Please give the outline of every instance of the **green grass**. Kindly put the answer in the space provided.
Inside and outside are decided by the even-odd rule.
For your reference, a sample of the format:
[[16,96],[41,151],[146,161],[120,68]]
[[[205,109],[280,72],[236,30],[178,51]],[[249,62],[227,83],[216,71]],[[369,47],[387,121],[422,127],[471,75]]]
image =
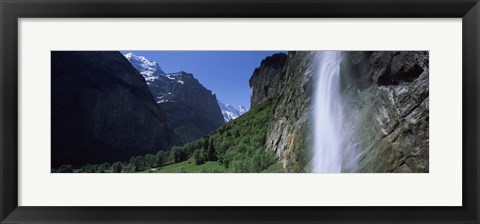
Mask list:
[[[160,173],[224,173],[228,172],[225,167],[221,165],[215,161],[208,161],[205,163],[200,165],[196,165],[194,159],[190,157],[190,159],[179,163],[171,164],[159,168],[155,171],[145,171],[143,172]],[[280,163],[274,163],[261,173],[284,173],[285,171]]]
[[[205,163],[200,165],[196,165],[194,159],[190,158],[189,160],[178,163],[167,165],[157,169],[158,170],[149,172],[155,173],[228,173],[228,170],[217,162],[212,161],[208,161]],[[284,173],[285,171],[280,163],[274,163],[261,173]],[[150,171],[143,171],[148,172]]]
[[157,173],[209,173],[226,172],[225,167],[219,164],[218,162],[214,161],[208,161],[205,163],[200,165],[196,165],[194,160],[195,159],[191,158],[187,160],[179,163],[178,163],[167,165],[159,168],[155,171],[151,171]]
[[[215,161],[207,161],[206,163],[199,165],[195,164],[194,157],[187,160],[182,162],[181,162],[164,166],[159,168],[158,167],[156,171],[146,170],[139,173],[229,173],[229,171],[222,165]],[[263,173],[283,173],[285,172],[281,164],[277,162],[273,164],[266,169],[261,172]],[[112,173],[112,169],[105,169],[105,173]],[[77,168],[74,172],[80,172]]]

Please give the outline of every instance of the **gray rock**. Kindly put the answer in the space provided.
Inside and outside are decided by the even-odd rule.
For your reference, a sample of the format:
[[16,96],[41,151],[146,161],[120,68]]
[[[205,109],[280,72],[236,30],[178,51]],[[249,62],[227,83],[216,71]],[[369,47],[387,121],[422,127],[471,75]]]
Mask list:
[[[351,87],[344,90],[344,110],[347,114],[347,125],[356,129],[355,134],[361,133],[356,139],[362,150],[358,168],[358,172],[429,172],[428,152],[429,140],[428,120],[429,114],[428,107],[429,83],[428,52],[374,52],[369,56],[367,73],[371,76],[374,83],[366,89]],[[355,136],[348,136],[354,139]]]
[[174,132],[179,138],[179,146],[207,135],[224,124],[224,118],[215,94],[210,90],[203,86],[191,73],[181,72],[159,75],[149,86],[149,87],[158,104],[163,110],[168,118],[167,122]]
[[282,90],[284,81],[285,73],[284,71],[287,55],[282,53],[278,53],[268,57],[262,60],[260,67],[256,68],[252,76],[249,81],[250,86],[252,90],[251,103],[251,108],[258,106],[270,99],[278,97]]
[[[428,52],[356,52],[352,51],[343,53],[340,71],[342,92],[342,101],[345,113],[344,138],[349,139],[348,150],[343,157],[355,157],[356,163],[345,163],[342,172],[429,172],[429,159],[428,152],[429,142],[428,117],[429,81]],[[272,128],[267,135],[266,146],[277,154],[286,172],[308,172],[311,165],[312,129],[312,97],[316,63],[315,52],[299,52],[290,52],[285,59],[279,56],[278,63],[263,63],[256,70],[249,83],[252,88],[252,107],[257,106],[269,99],[277,100]]]
[[274,99],[277,103],[273,117],[272,127],[267,134],[266,147],[271,150],[275,150],[276,155],[278,156],[286,172],[302,172],[304,169],[308,160],[310,152],[309,142],[311,141],[310,128],[312,85],[313,72],[312,61],[314,58],[314,52],[289,52],[288,56],[283,54],[277,54],[264,60],[259,68],[255,70],[254,74],[250,80],[250,84],[252,88],[252,108],[261,104],[269,99]]

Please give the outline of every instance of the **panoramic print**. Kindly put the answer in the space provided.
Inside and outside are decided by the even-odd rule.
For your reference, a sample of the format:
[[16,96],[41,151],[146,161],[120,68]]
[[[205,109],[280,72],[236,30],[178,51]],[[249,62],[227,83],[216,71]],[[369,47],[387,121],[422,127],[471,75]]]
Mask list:
[[282,51],[51,51],[51,173],[429,173],[429,51]]

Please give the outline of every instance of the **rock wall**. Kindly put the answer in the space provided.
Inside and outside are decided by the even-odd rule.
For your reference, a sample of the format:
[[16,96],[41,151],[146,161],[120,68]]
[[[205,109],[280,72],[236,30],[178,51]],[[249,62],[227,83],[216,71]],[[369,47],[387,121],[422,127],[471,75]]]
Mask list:
[[52,124],[52,167],[56,167],[62,164],[70,164],[74,166],[107,162],[124,161],[135,155],[143,155],[147,153],[154,153],[161,149],[169,150],[175,138],[166,123],[166,116],[156,103],[146,84],[145,80],[119,52],[82,52],[52,51],[51,56]]
[[[340,72],[341,78],[342,98],[345,114],[344,133],[347,146],[343,156],[345,159],[343,172],[429,172],[428,144],[428,78],[429,74],[428,52],[343,52]],[[266,143],[267,148],[274,150],[282,163],[286,172],[309,172],[312,155],[312,99],[317,66],[316,52],[299,51],[287,53],[288,55],[275,55],[264,60],[249,81],[252,88],[252,109],[269,99],[275,99],[277,104],[273,118],[273,124],[267,136]]]
[[344,126],[354,128],[354,135],[347,137],[353,139],[360,151],[358,162],[358,172],[429,172],[429,52],[414,52],[404,51],[402,52],[344,52],[341,74],[344,79],[342,86],[344,86],[344,104],[347,120]]
[[311,114],[312,112],[311,99],[313,95],[313,89],[314,67],[312,66],[314,58],[314,52],[299,52],[290,52],[284,68],[285,72],[285,77],[281,85],[283,89],[278,96],[278,101],[274,116],[275,121],[271,130],[267,136],[267,148],[274,149],[282,162],[284,170],[288,172],[299,172],[305,169],[311,154]]
[[161,75],[149,85],[149,87],[158,104],[163,110],[167,116],[169,125],[180,139],[179,146],[200,138],[215,130],[224,124],[224,118],[215,94],[210,90],[205,87],[190,73],[182,72]]
[[311,97],[313,93],[313,77],[314,71],[313,61],[315,57],[315,52],[297,51],[299,52],[289,52],[288,55],[282,54],[276,54],[270,57],[267,57],[255,71],[250,81],[250,85],[252,88],[252,108],[259,105],[269,99],[276,99],[277,105],[273,117],[273,124],[267,136],[266,143],[267,148],[275,151],[281,162],[286,172],[298,172],[304,170],[307,163],[310,157],[311,127]]
[[251,108],[258,106],[272,98],[277,98],[282,91],[285,80],[285,64],[287,59],[287,55],[282,53],[278,53],[263,59],[259,67],[255,69],[253,74],[249,81],[250,86],[252,91],[251,100]]

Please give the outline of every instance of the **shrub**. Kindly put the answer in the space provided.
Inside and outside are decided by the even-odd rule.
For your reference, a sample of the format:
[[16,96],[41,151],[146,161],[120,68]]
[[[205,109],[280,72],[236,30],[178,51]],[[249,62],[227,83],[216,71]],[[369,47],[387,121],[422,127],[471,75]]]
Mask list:
[[147,154],[144,159],[145,167],[146,168],[151,168],[156,167],[156,157],[154,156],[155,155]]
[[156,164],[157,168],[159,166],[161,166],[167,163],[168,156],[166,152],[161,150],[160,151],[159,150],[155,156]]
[[193,155],[196,165],[200,165],[205,163],[205,154],[203,149],[198,149],[194,151]]
[[188,158],[183,149],[184,148],[181,148],[176,146],[172,148],[172,150],[170,154],[173,155],[173,162],[176,163],[184,161],[188,159]]
[[73,173],[73,167],[70,165],[61,165],[57,171],[57,173]]
[[123,167],[121,162],[115,162],[114,164],[113,162],[112,168],[112,172],[115,173],[121,173],[122,171],[122,169]]

